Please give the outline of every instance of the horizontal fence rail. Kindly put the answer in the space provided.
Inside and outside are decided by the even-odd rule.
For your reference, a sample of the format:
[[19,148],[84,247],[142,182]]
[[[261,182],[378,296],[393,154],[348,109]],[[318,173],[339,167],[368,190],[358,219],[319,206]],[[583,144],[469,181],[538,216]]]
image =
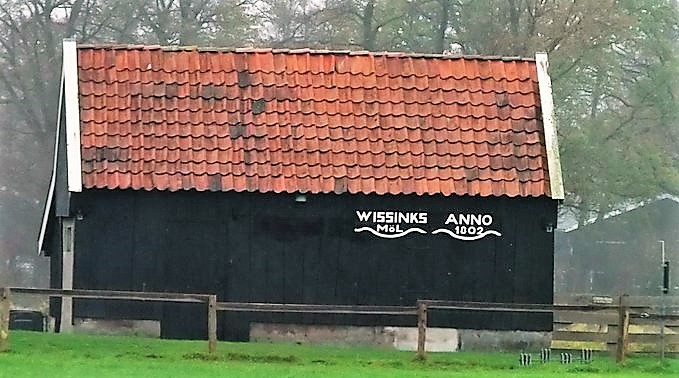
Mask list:
[[[629,315],[633,318],[639,319],[660,320],[679,320],[679,314],[663,314],[665,315],[654,313],[648,313],[642,312],[644,313],[632,313]],[[675,311],[679,311],[679,310],[673,310]]]
[[274,312],[297,313],[306,313],[347,314],[372,315],[417,315],[417,308],[404,306],[381,306],[359,305],[328,305],[306,304],[285,304],[263,303],[222,302],[217,302],[217,309],[221,311],[248,312]]
[[[429,309],[450,310],[485,311],[527,312],[550,313],[557,311],[593,311],[616,310],[620,307],[616,305],[578,305],[556,304],[531,304],[509,303],[481,302],[452,301],[434,300],[418,300],[416,303],[426,305]],[[649,306],[630,306],[631,309],[647,309]]]
[[179,302],[194,303],[206,303],[210,295],[204,294],[171,293],[157,292],[112,291],[108,290],[55,289],[31,288],[10,288],[11,292],[17,294],[41,295],[63,297],[70,297],[84,299],[101,299],[145,301]]

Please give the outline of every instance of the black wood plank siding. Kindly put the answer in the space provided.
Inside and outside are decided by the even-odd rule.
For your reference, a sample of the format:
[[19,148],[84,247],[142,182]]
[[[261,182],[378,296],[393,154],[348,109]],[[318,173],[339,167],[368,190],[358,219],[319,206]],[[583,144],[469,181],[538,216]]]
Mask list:
[[[501,302],[552,303],[553,234],[545,231],[545,224],[556,224],[556,201],[545,198],[492,198],[432,196],[308,195],[305,203],[297,203],[291,194],[116,191],[87,190],[72,197],[72,210],[80,210],[85,216],[76,226],[75,288],[217,293],[221,301],[237,301],[336,304],[413,305],[418,298]],[[501,230],[502,236],[489,236],[477,241],[460,241],[443,234],[434,235],[413,233],[397,239],[382,239],[366,232],[356,233],[356,210],[426,211],[429,215],[429,230],[442,226],[449,212],[493,214],[493,228]],[[167,337],[204,337],[205,310],[199,305],[119,304],[108,305],[101,302],[79,300],[76,306],[76,317],[115,317],[162,320],[162,334]],[[366,325],[378,323],[415,326],[413,318],[284,314],[220,314],[220,337],[230,339],[246,339],[249,321]],[[432,326],[483,329],[551,330],[551,316],[541,314],[447,313],[431,312]],[[192,318],[197,326],[192,332],[186,325]]]

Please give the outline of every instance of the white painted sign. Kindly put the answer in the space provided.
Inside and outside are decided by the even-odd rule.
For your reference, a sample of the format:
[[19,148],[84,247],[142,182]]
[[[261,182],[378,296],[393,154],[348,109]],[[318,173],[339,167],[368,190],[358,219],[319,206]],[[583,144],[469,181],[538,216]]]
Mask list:
[[367,232],[381,238],[393,239],[402,237],[412,233],[427,234],[443,234],[459,240],[468,241],[480,240],[491,235],[499,237],[503,235],[494,227],[494,220],[492,214],[478,214],[449,212],[441,226],[428,233],[427,229],[437,227],[428,225],[430,218],[428,212],[423,212],[371,210],[356,210],[355,212],[359,226],[353,229],[355,233]]
[[418,226],[427,223],[427,212],[410,212],[388,211],[356,211],[359,222],[373,224],[370,226],[366,226],[355,228],[354,232],[369,232],[376,236],[383,238],[399,238],[413,232],[424,234],[428,233]]
[[489,235],[501,236],[501,233],[490,228],[493,222],[493,217],[489,214],[476,214],[450,213],[447,218],[445,224],[446,228],[440,228],[431,232],[435,234],[443,233],[460,240],[472,241],[481,239]]

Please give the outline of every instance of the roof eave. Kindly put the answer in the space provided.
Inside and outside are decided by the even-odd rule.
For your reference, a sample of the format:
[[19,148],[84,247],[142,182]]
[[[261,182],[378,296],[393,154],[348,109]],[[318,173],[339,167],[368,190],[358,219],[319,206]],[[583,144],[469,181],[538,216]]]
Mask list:
[[50,212],[54,198],[54,194],[56,183],[57,165],[58,153],[59,149],[60,129],[61,124],[64,95],[64,75],[62,70],[60,82],[60,86],[57,116],[55,137],[53,163],[49,187],[44,206],[37,244],[37,251],[39,255],[45,253],[44,244],[48,226]]
[[78,93],[78,74],[76,41],[72,39],[64,39],[63,44],[62,57],[63,55],[56,126],[53,163],[49,187],[45,203],[37,244],[38,254],[42,254],[45,250],[44,245],[50,218],[50,213],[53,203],[57,177],[57,165],[62,117],[65,121],[67,164],[67,173],[68,191],[73,192],[82,192],[82,184],[80,130],[79,104]]
[[557,130],[554,112],[554,104],[553,100],[551,79],[548,72],[549,63],[547,53],[538,52],[535,57],[541,105],[541,109],[544,131],[545,144],[547,156],[551,198],[557,200],[563,200],[565,196],[560,159],[559,147],[557,137]]

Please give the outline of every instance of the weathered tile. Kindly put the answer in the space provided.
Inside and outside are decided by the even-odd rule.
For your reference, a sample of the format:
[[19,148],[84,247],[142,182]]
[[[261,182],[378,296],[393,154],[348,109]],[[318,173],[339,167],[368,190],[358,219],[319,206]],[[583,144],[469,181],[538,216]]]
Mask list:
[[535,63],[531,61],[489,60],[478,58],[417,58],[395,52],[386,54],[313,52],[306,50],[273,53],[270,49],[247,49],[234,52],[170,51],[160,48],[113,48],[87,46],[79,49],[79,79],[83,181],[85,188],[283,192],[474,195],[487,196],[550,196]]

